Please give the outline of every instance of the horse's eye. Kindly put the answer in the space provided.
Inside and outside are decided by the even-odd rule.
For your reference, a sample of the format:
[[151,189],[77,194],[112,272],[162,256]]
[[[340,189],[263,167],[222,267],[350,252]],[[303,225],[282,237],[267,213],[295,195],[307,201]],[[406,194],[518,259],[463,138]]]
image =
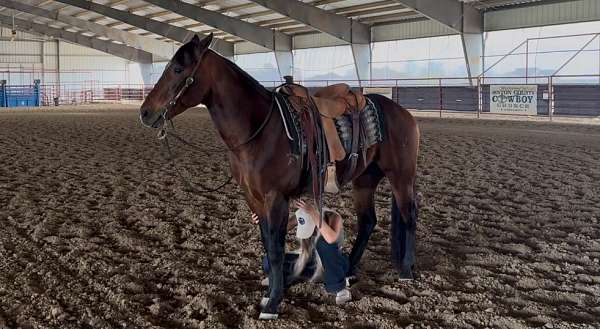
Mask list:
[[173,69],[175,70],[173,71],[177,74],[181,74],[179,73],[183,72],[183,69],[178,67]]

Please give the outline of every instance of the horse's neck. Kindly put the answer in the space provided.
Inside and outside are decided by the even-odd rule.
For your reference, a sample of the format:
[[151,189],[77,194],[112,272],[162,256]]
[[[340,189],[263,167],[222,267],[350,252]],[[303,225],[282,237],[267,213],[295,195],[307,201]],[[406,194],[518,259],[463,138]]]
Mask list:
[[211,78],[213,83],[207,104],[214,124],[227,145],[231,148],[243,143],[247,138],[253,134],[267,114],[271,105],[271,96],[263,89],[257,88],[254,83],[231,68],[225,59],[213,53],[209,61],[213,74]]

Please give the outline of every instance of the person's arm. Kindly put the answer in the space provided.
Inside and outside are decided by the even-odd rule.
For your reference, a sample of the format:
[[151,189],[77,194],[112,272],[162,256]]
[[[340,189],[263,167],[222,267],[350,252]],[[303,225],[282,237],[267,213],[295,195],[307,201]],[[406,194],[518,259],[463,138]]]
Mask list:
[[[288,220],[287,226],[287,230],[290,231],[291,230],[297,225],[295,215],[292,215]],[[251,218],[252,223],[255,224],[259,224],[260,220],[258,216],[254,213],[252,213]]]
[[[331,216],[333,216],[329,219],[330,225],[325,221],[323,221],[321,226],[319,230],[325,241],[330,244],[334,243],[338,240],[341,230],[342,225],[342,221],[340,216],[332,212]],[[318,217],[316,219],[318,222]]]
[[[329,220],[330,224],[323,220],[321,227],[318,228],[325,241],[330,244],[336,242],[340,234],[342,226],[342,221],[340,216],[332,212],[333,217]],[[301,200],[296,202],[296,206],[303,209],[310,215],[312,220],[318,225],[320,218],[320,213],[312,203],[307,203]]]

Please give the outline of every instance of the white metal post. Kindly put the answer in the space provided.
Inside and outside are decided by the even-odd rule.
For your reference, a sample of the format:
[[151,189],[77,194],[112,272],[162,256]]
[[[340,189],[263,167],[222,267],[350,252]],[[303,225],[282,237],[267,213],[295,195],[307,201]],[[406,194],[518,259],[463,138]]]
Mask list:
[[549,120],[552,121],[553,121],[553,115],[555,106],[554,101],[555,96],[554,93],[554,89],[553,78],[551,75],[549,78]]
[[477,80],[477,86],[478,98],[477,117],[479,119],[481,115],[483,103],[483,97],[482,93],[483,93],[481,77],[478,77]]

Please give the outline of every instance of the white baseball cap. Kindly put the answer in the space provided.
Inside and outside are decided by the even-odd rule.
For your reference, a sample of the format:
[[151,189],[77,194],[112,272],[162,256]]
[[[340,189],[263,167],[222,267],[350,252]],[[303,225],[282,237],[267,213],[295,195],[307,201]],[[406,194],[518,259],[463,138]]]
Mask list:
[[302,209],[298,209],[295,213],[297,224],[297,230],[296,234],[297,238],[302,239],[306,239],[312,236],[314,232],[316,225],[308,213]]

